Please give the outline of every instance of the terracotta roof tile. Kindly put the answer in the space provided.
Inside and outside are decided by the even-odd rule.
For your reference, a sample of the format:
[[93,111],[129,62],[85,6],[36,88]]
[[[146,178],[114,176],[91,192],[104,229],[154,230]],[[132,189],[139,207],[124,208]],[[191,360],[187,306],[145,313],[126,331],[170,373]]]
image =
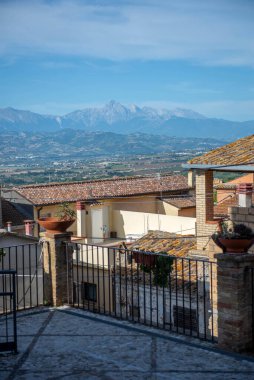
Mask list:
[[194,158],[188,162],[191,164],[199,164],[222,165],[245,165],[250,164],[254,165],[254,134],[249,136],[245,137],[231,143],[223,146],[217,149],[211,151],[201,156]]
[[71,202],[86,200],[109,198],[116,197],[123,197],[132,195],[155,194],[163,192],[165,193],[170,192],[188,190],[187,178],[181,175],[166,175],[168,176],[163,176],[159,179],[154,177],[130,177],[104,180],[86,181],[82,182],[62,183],[39,185],[34,185],[14,188],[16,191],[28,200],[35,205],[55,204],[66,201]]
[[142,251],[159,252],[165,252],[169,255],[180,257],[186,257],[189,251],[196,249],[196,238],[192,235],[179,235],[167,232],[157,231],[151,231],[141,238],[136,241],[132,245],[127,248],[130,249],[138,249]]
[[215,189],[218,190],[222,190],[226,189],[231,190],[235,190],[237,188],[237,184],[233,184],[229,182],[225,183],[222,183],[214,186]]
[[178,197],[171,197],[163,198],[162,200],[180,209],[192,207],[195,207],[196,205],[196,201],[195,197],[188,197],[180,196]]
[[[177,278],[177,282],[172,280],[171,285],[171,289],[176,287],[180,289],[192,287],[194,293],[196,290],[197,273],[202,273],[202,262],[200,266],[195,260],[186,259],[190,251],[196,249],[196,238],[192,235],[178,235],[167,232],[157,231],[151,231],[128,247],[128,250],[159,253],[165,251],[168,255],[177,257],[178,259],[174,261],[171,277],[171,279]],[[127,269],[128,273],[132,276],[135,282],[139,278],[141,267],[139,271],[135,268],[136,265],[131,264]],[[150,285],[151,279],[149,274],[145,274],[142,281]],[[118,272],[123,276],[124,271]],[[140,253],[141,257],[142,259],[142,253]]]

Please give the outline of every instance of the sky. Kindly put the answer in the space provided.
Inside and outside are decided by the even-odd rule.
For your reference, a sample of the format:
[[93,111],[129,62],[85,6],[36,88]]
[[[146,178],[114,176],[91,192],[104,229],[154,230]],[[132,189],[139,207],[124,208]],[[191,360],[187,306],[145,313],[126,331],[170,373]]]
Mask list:
[[203,114],[208,117],[224,118],[231,120],[254,120],[254,0],[81,0],[31,0],[0,0],[0,108],[11,107],[46,114],[62,115],[72,111],[90,106],[100,106],[113,99],[123,104],[149,105],[158,108],[187,108]]

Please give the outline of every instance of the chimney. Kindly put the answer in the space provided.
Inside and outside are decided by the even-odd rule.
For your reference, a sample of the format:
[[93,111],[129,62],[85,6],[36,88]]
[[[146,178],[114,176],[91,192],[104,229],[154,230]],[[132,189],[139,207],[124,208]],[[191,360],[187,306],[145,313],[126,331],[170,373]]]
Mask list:
[[77,220],[77,236],[80,237],[85,237],[86,235],[86,213],[85,202],[79,201],[77,202],[76,202]]
[[32,220],[26,220],[24,221],[25,225],[25,235],[29,236],[33,236],[34,221]]
[[7,223],[7,230],[8,232],[12,232],[12,223],[13,222],[9,221]]
[[252,206],[252,202],[253,184],[251,183],[240,183],[237,188],[237,190],[239,194],[239,207],[250,207]]

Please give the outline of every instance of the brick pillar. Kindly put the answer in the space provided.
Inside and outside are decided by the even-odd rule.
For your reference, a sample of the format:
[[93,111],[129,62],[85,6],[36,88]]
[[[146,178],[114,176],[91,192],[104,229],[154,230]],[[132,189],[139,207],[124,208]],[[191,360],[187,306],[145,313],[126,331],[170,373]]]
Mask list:
[[250,254],[217,254],[216,256],[218,265],[217,274],[218,315],[218,345],[222,348],[237,352],[247,351],[253,348],[252,333],[253,316],[252,309],[251,272],[249,268],[254,268],[254,255]]
[[85,202],[78,201],[77,203],[76,201],[77,219],[77,236],[80,237],[85,237],[86,235],[86,213]]
[[45,238],[45,242],[43,246],[43,256],[44,278],[44,302],[53,306],[61,306],[67,303],[71,303],[72,301],[73,287],[71,271],[72,255],[72,248],[67,246],[66,242],[70,241],[71,233],[68,232],[56,234],[52,234],[46,231]]
[[201,220],[205,222],[213,219],[213,171],[204,171],[198,170],[196,176],[196,190],[197,206],[196,204],[197,210],[197,216],[200,221],[202,221]]
[[211,222],[213,219],[213,171],[198,170],[196,173],[196,207],[197,229],[197,249],[202,251],[207,246],[209,241],[209,237],[216,229],[216,225],[208,225],[207,222]]

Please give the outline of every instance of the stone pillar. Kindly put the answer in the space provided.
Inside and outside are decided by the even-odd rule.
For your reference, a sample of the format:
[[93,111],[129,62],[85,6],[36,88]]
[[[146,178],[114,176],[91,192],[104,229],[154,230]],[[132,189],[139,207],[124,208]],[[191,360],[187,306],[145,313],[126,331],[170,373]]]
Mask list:
[[80,237],[85,237],[86,235],[86,213],[85,202],[78,201],[76,204],[77,216],[77,236]]
[[43,247],[43,256],[44,278],[44,302],[53,306],[60,306],[72,303],[73,288],[72,273],[71,267],[72,263],[72,248],[65,243],[70,242],[70,238],[72,233],[68,232],[56,234],[52,234],[46,231]]
[[232,254],[218,254],[214,256],[217,258],[217,285],[218,307],[218,345],[222,348],[237,352],[247,351],[253,348],[253,334],[252,327],[253,323],[252,306],[252,295],[251,272],[250,268],[254,268],[254,255],[250,254]]

